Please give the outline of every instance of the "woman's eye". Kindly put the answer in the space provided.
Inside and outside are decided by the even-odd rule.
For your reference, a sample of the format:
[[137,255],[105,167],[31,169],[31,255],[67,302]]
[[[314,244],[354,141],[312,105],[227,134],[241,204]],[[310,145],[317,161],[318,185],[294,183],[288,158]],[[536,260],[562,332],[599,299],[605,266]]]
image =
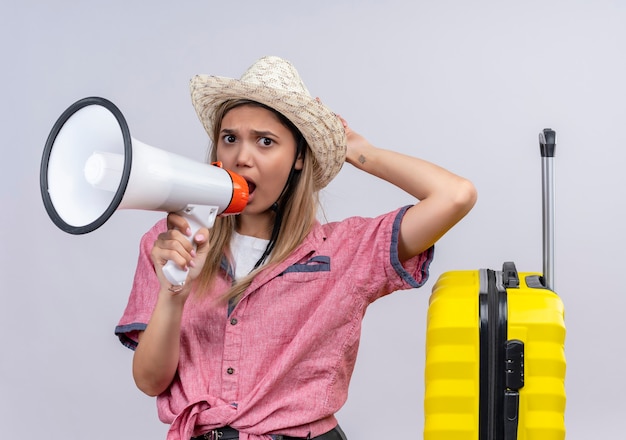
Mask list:
[[223,139],[225,143],[233,143],[236,141],[236,137],[235,136],[231,134],[228,134],[224,136]]
[[266,138],[268,137],[264,137],[260,139],[260,141],[263,146],[271,146],[273,143],[272,139]]

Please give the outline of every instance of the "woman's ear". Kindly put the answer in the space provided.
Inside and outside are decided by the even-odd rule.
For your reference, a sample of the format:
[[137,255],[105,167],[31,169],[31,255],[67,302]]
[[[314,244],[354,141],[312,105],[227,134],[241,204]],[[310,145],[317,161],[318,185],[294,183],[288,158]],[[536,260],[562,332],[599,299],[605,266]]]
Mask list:
[[299,153],[294,165],[294,169],[298,171],[301,171],[303,167],[304,161],[303,154],[301,153]]
[[301,134],[297,142],[296,153],[297,156],[294,165],[294,169],[298,171],[302,170],[304,163],[304,156],[306,153],[307,146],[306,142]]

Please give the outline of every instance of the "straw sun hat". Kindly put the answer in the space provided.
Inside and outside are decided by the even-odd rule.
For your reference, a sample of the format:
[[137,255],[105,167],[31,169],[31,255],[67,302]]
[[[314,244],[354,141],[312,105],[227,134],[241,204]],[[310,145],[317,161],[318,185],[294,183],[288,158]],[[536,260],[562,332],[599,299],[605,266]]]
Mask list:
[[223,102],[233,99],[247,99],[267,105],[284,115],[300,130],[314,155],[321,171],[317,176],[315,187],[322,190],[339,172],[345,160],[346,150],[346,139],[344,127],[338,118],[332,111],[312,97],[292,64],[282,58],[271,56],[259,59],[238,79],[206,75],[197,75],[193,77],[190,84],[192,103],[207,133],[212,137],[212,125],[216,110]]

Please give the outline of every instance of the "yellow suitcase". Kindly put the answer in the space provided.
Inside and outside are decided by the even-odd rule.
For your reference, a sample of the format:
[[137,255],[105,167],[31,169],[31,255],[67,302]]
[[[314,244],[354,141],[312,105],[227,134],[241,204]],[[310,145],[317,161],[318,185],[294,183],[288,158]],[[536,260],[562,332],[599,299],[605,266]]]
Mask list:
[[484,269],[446,272],[441,275],[433,287],[427,318],[424,411],[424,440],[561,440],[565,438],[565,378],[566,362],[564,348],[566,334],[563,303],[553,290],[553,188],[552,165],[556,136],[553,130],[545,129],[540,135],[543,182],[543,216],[544,274],[518,272],[513,262],[505,262],[501,270]]

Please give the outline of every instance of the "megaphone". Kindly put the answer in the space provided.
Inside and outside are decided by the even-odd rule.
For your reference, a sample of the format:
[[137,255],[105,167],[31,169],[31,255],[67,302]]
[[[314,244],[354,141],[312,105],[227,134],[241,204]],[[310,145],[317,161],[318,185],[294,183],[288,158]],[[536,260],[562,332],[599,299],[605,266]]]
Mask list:
[[[83,234],[91,232],[103,225],[115,211],[122,209],[136,209],[179,213],[187,218],[193,233],[202,227],[212,228],[217,215],[239,214],[245,207],[249,196],[247,183],[243,177],[216,164],[203,163],[150,146],[132,138],[127,124],[120,110],[109,100],[99,97],[88,97],[75,102],[63,112],[52,128],[45,145],[40,170],[40,188],[45,208],[52,221],[62,230],[71,234]],[[164,267],[164,274],[173,285],[183,285],[188,273],[169,261]]]

